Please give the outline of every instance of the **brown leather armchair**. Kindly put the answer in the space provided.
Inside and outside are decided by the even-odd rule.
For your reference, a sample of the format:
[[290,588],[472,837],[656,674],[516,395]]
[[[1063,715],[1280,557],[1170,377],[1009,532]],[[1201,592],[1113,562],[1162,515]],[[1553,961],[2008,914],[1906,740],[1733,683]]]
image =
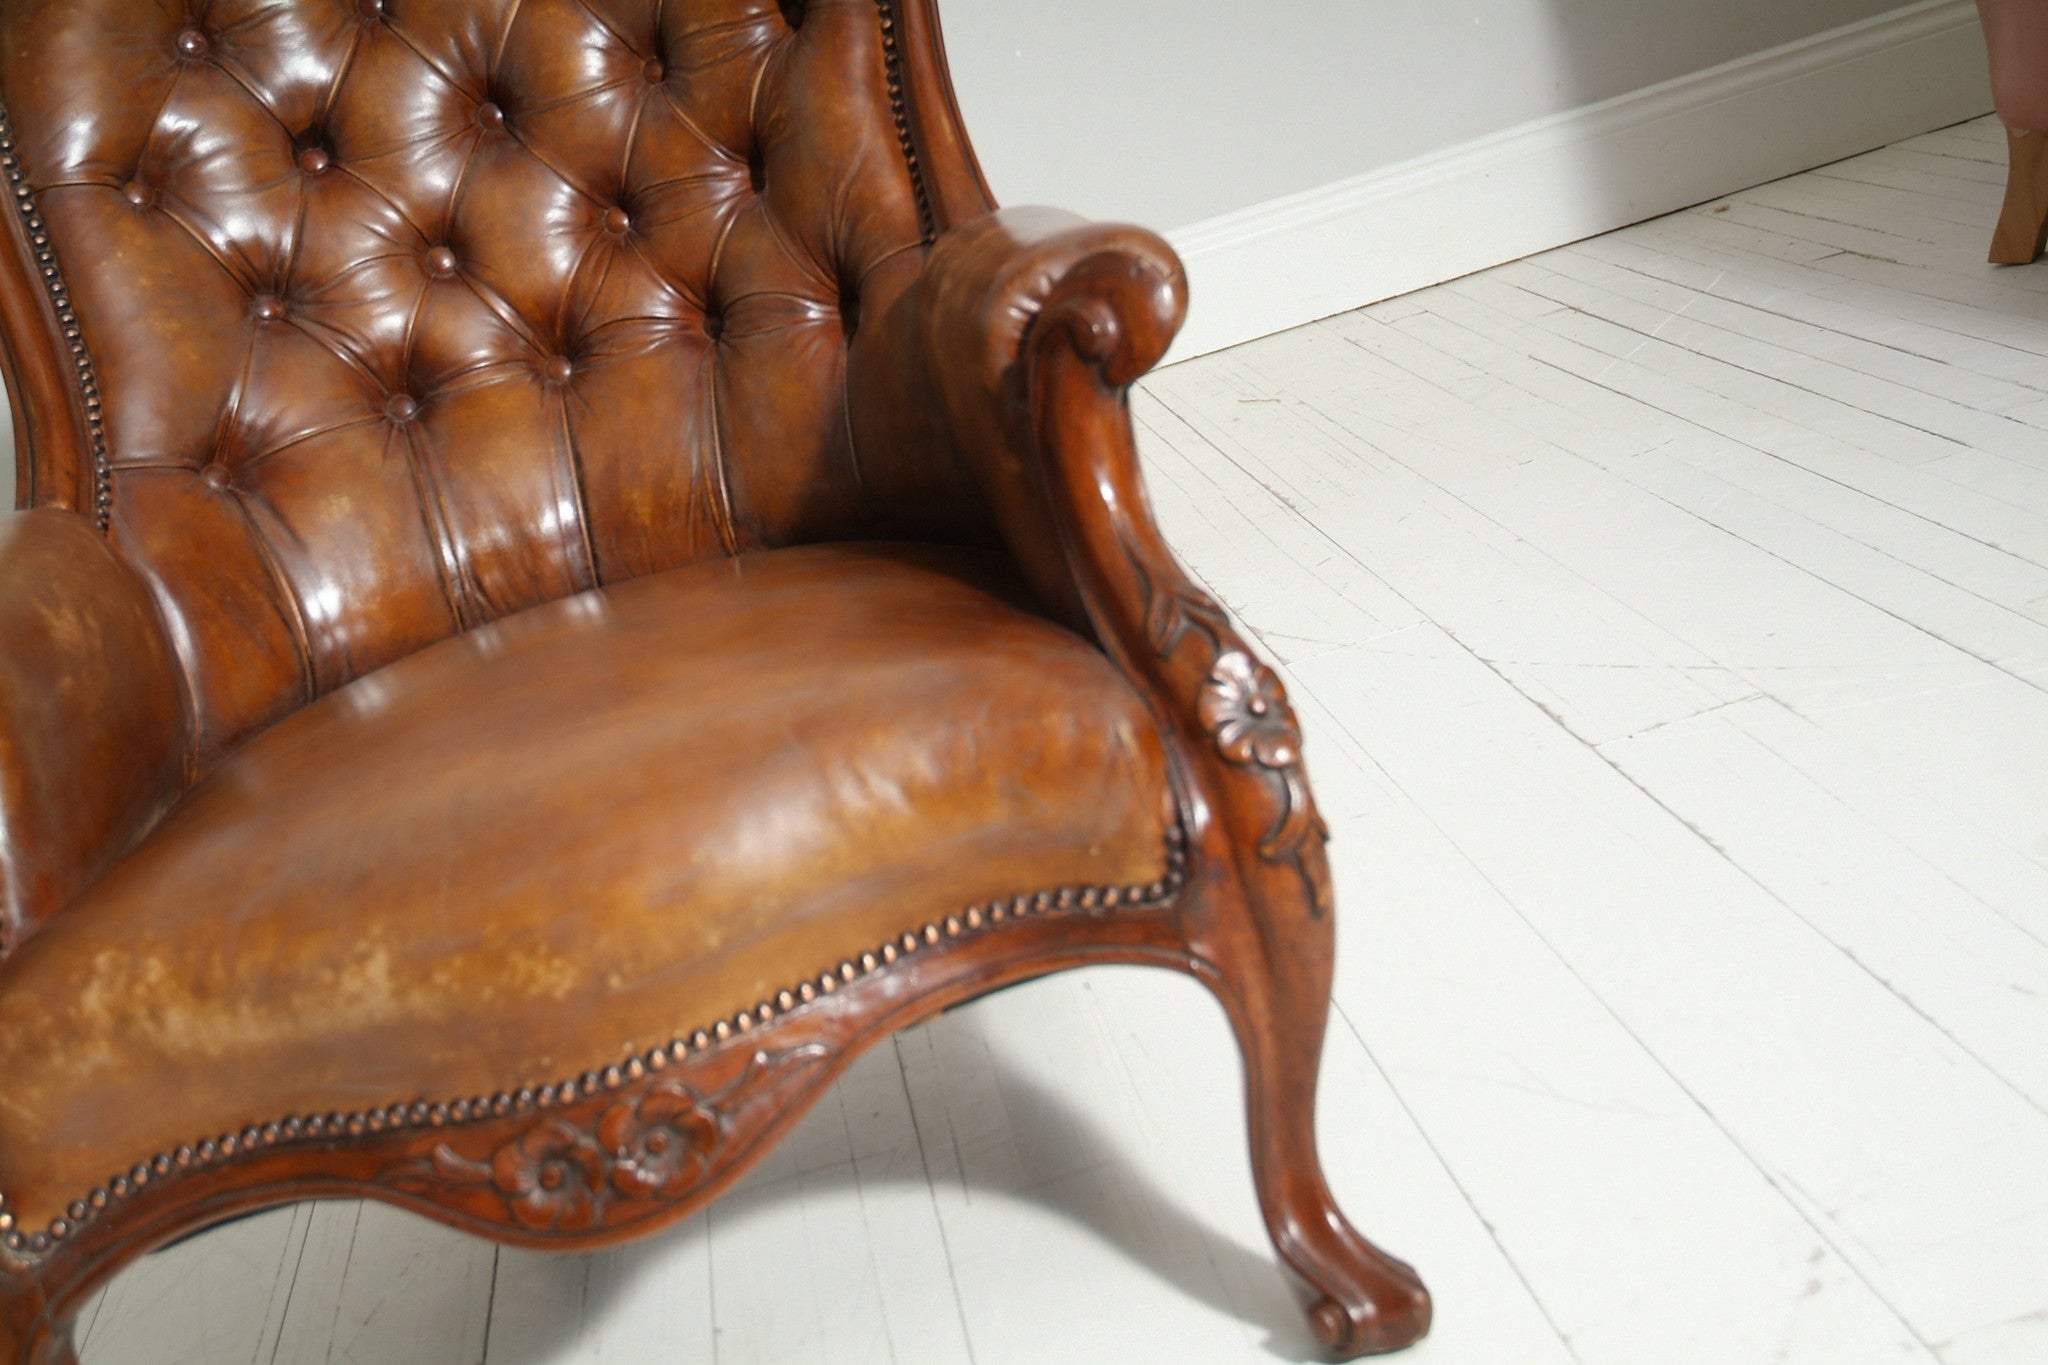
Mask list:
[[940,1009],[1021,978],[1094,962],[1144,962],[1191,972],[1219,995],[1243,1044],[1257,1185],[1277,1249],[1311,1287],[1315,1328],[1343,1356],[1407,1345],[1430,1319],[1420,1282],[1347,1225],[1321,1178],[1311,1120],[1331,974],[1331,887],[1294,719],[1279,683],[1173,560],[1147,511],[1124,397],[1182,320],[1184,276],[1157,237],[1038,211],[995,212],[959,123],[931,0],[8,0],[0,6],[3,351],[22,459],[0,541],[0,1360],[68,1361],[70,1316],[125,1261],[186,1232],[252,1209],[321,1196],[375,1197],[508,1243],[591,1248],[668,1225],[730,1185],[865,1046]]

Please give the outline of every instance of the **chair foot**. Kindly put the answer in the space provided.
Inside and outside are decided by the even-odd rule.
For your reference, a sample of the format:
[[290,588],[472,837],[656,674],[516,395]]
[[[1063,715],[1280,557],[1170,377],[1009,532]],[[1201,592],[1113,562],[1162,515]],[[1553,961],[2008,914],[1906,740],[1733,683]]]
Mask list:
[[[1429,1329],[1433,1312],[1431,1297],[1413,1268],[1377,1248],[1350,1225],[1327,1186],[1314,1139],[1314,1060],[1303,1066],[1299,1056],[1277,1055],[1275,1038],[1244,1039],[1248,1068],[1256,1075],[1248,1098],[1258,1193],[1275,1249],[1316,1294],[1308,1309],[1309,1322],[1324,1348],[1340,1360],[1400,1350],[1418,1341]],[[1255,1052],[1265,1054],[1258,1064],[1250,1062]]]
[[1204,955],[1215,976],[1210,982],[1232,1018],[1245,1062],[1250,1142],[1260,1203],[1276,1251],[1313,1291],[1308,1318],[1323,1346],[1340,1360],[1401,1350],[1428,1333],[1433,1301],[1414,1269],[1380,1250],[1354,1229],[1337,1205],[1324,1177],[1315,1135],[1316,1089],[1329,1006],[1331,941],[1328,917],[1261,913],[1269,933],[1286,924],[1289,944],[1271,955],[1242,942],[1239,950]]
[[2008,128],[2009,177],[2001,215],[1992,243],[1988,260],[1997,264],[2027,264],[2039,258],[2048,246],[2048,131],[2029,131]]
[[1376,1249],[1345,1222],[1341,1213],[1330,1207],[1337,1245],[1314,1253],[1323,1279],[1338,1285],[1343,1298],[1326,1296],[1315,1301],[1308,1310],[1310,1323],[1323,1347],[1339,1361],[1402,1350],[1420,1340],[1430,1328],[1433,1306],[1428,1292],[1411,1267]]

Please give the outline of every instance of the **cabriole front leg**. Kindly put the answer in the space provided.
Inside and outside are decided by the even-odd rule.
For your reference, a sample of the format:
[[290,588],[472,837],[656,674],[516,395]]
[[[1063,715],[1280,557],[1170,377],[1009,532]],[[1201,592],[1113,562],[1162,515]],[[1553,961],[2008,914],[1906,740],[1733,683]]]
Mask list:
[[[1313,1291],[1309,1320],[1321,1343],[1340,1359],[1399,1350],[1422,1338],[1431,1324],[1432,1301],[1414,1269],[1378,1249],[1352,1227],[1334,1200],[1323,1173],[1315,1132],[1317,1081],[1329,1007],[1333,940],[1331,917],[1312,912],[1309,896],[1283,886],[1260,893],[1221,873],[1213,890],[1191,898],[1186,930],[1199,975],[1223,1003],[1239,1042],[1244,1064],[1251,1155],[1262,1212],[1276,1251]],[[1207,856],[1228,858],[1220,848]]]
[[1303,764],[1300,731],[1281,682],[1235,630],[1225,612],[1185,574],[1160,536],[1145,498],[1126,401],[1128,386],[1161,355],[1179,320],[1184,295],[1178,275],[1161,270],[1157,252],[1108,250],[1075,265],[1049,294],[1028,343],[1030,410],[1046,492],[1095,630],[1129,675],[1145,686],[1187,754],[1192,882],[1179,916],[1193,971],[1219,996],[1233,1023],[1244,1056],[1252,1158],[1264,1216],[1278,1253],[1313,1289],[1312,1324],[1325,1345],[1341,1358],[1397,1350],[1417,1341],[1431,1325],[1431,1300],[1413,1269],[1373,1247],[1341,1214],[1324,1179],[1315,1136],[1316,1088],[1332,985],[1335,916],[1325,837]]
[[1195,765],[1208,795],[1195,866],[1202,871],[1180,917],[1196,972],[1220,998],[1237,1034],[1245,1067],[1250,1144],[1257,1187],[1268,1231],[1280,1255],[1317,1293],[1308,1313],[1319,1339],[1340,1359],[1398,1350],[1418,1340],[1431,1325],[1432,1303],[1416,1273],[1360,1236],[1337,1207],[1323,1174],[1315,1132],[1317,1084],[1331,996],[1334,956],[1334,899],[1325,850],[1326,830],[1315,806],[1302,758],[1300,729],[1279,679],[1254,656],[1217,609],[1167,562],[1147,573],[1154,595],[1150,644],[1170,671],[1206,668],[1193,702]]

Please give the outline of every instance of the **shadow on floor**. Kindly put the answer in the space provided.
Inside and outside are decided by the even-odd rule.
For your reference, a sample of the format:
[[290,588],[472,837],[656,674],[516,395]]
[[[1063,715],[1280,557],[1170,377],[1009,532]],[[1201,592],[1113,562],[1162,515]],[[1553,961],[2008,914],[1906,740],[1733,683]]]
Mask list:
[[[1190,1299],[1268,1331],[1265,1347],[1277,1360],[1319,1360],[1320,1354],[1272,1253],[1253,1250],[1221,1237],[1198,1214],[1198,1193],[1175,1194],[1156,1185],[1103,1130],[1058,1093],[991,1058],[1005,1104],[1032,1113],[1033,1166],[1061,1173],[1028,1189],[996,1192],[996,1197],[1034,1204],[1058,1215]],[[564,1296],[582,1299],[580,1318],[529,1340],[493,1343],[488,1365],[546,1365],[570,1353],[582,1323],[602,1318],[647,1269],[643,1259],[622,1275],[590,1277],[588,1256],[566,1255],[530,1266],[525,1273],[561,1277]],[[825,1189],[884,1183],[926,1184],[922,1170],[863,1179],[849,1161],[750,1187],[752,1196],[736,1213],[718,1205],[720,1220],[766,1218],[798,1198],[814,1198]],[[1103,1185],[1118,1190],[1119,1206],[1089,1194]],[[1161,1256],[1159,1248],[1202,1248],[1205,1255]],[[1249,1303],[1239,1301],[1246,1286],[1272,1286]],[[687,1235],[695,1219],[663,1236]],[[1152,1234],[1142,1239],[1131,1236],[1133,1222]]]

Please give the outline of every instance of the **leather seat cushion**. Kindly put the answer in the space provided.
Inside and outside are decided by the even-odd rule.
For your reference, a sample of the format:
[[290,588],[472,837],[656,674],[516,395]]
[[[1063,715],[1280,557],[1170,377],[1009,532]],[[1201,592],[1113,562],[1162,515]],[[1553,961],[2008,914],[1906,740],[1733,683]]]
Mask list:
[[907,931],[991,898],[1065,887],[1150,886],[1164,879],[1173,809],[1161,738],[1142,701],[1096,648],[1012,604],[999,565],[967,552],[846,546],[777,551],[692,566],[543,606],[437,645],[349,685],[260,735],[223,762],[115,869],[0,969],[0,1189],[29,1228],[152,1153],[287,1117],[496,1093],[580,1075],[747,1009]]

